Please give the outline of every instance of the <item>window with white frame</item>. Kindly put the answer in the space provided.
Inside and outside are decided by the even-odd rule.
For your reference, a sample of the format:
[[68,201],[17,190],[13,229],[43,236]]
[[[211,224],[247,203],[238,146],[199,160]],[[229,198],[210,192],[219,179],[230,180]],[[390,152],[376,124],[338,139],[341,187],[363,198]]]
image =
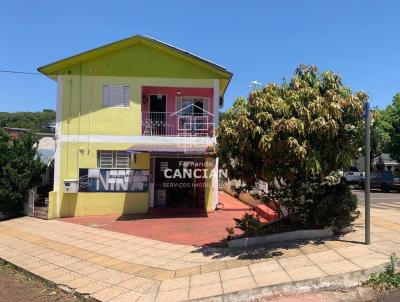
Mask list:
[[104,85],[103,88],[103,106],[106,107],[129,107],[130,103],[130,98],[131,94],[130,90],[130,86],[126,85]]
[[182,98],[181,96],[181,101],[180,108],[184,110],[182,110],[182,114],[187,115],[201,115],[208,114],[210,109],[209,108],[209,100],[211,100],[207,97],[197,97],[183,96]]
[[207,131],[211,121],[210,110],[210,97],[192,96],[183,96],[176,99],[176,108],[179,113],[178,118],[178,130],[190,131],[195,130],[195,131],[202,130]]
[[125,151],[108,151],[110,150],[105,151],[101,150],[102,151],[98,151],[98,167],[101,168],[115,168],[126,169],[130,168],[130,158],[131,158],[129,153]]

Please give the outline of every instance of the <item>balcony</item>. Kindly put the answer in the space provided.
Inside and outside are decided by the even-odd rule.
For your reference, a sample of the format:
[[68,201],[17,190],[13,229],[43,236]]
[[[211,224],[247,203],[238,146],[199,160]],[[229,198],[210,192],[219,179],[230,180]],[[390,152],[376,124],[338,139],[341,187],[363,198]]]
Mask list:
[[196,113],[186,113],[183,111],[179,112],[142,112],[142,136],[168,136],[191,137],[212,137],[214,134],[214,116],[211,114],[206,112]]

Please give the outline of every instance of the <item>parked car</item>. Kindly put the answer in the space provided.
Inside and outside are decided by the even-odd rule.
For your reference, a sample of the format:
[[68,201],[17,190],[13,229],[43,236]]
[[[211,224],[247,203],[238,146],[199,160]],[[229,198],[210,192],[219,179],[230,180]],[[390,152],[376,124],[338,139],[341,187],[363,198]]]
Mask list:
[[342,182],[344,182],[348,184],[359,184],[361,180],[365,177],[365,172],[360,172],[357,167],[349,167],[347,171],[342,173]]
[[394,189],[400,192],[400,177],[394,176]]
[[[380,171],[371,173],[370,186],[371,189],[379,189],[383,192],[390,192],[391,190],[395,190],[400,191],[400,178],[396,177],[395,177],[388,171]],[[360,182],[360,186],[363,190],[365,187],[365,175],[364,177]]]

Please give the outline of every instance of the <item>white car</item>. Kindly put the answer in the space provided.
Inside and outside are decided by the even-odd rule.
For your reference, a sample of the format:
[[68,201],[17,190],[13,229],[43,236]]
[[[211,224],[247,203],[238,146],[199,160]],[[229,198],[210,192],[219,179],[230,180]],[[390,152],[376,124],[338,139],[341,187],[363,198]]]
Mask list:
[[365,172],[360,172],[357,167],[349,167],[347,171],[342,173],[342,181],[347,183],[350,184],[359,184],[359,183],[365,176]]

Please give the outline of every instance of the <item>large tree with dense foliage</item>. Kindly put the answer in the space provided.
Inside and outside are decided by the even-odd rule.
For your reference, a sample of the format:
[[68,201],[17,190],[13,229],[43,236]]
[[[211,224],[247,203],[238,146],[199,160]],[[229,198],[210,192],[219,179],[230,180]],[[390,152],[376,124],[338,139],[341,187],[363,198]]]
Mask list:
[[370,141],[371,145],[371,160],[379,156],[383,153],[387,152],[390,144],[391,139],[390,137],[389,130],[391,126],[386,112],[385,110],[373,109],[371,112],[371,137]]
[[40,177],[44,170],[44,167],[39,158],[37,152],[37,139],[30,133],[24,134],[20,139],[9,142],[7,134],[0,128],[0,212],[5,213],[18,213],[23,210],[24,202],[26,202],[28,197],[28,190],[40,183]]
[[278,180],[281,184],[282,190],[272,192],[272,197],[288,208],[290,220],[308,227],[321,227],[329,225],[343,226],[349,223],[356,209],[356,202],[347,188],[340,184],[338,170],[350,165],[350,161],[359,155],[363,120],[363,104],[367,99],[367,95],[362,92],[352,94],[351,90],[343,84],[340,76],[330,71],[320,73],[316,67],[300,65],[296,70],[292,79],[279,85],[270,84],[261,89],[256,89],[250,93],[248,99],[242,98],[237,99],[232,108],[226,112],[218,130],[218,150],[221,161],[229,171],[229,177],[243,181],[246,185],[244,189],[252,189],[259,180],[267,181]]
[[388,144],[387,150],[390,154],[392,158],[400,162],[400,92],[393,97],[392,104],[387,107],[385,113],[386,124],[388,125],[388,133],[390,138],[390,142]]

